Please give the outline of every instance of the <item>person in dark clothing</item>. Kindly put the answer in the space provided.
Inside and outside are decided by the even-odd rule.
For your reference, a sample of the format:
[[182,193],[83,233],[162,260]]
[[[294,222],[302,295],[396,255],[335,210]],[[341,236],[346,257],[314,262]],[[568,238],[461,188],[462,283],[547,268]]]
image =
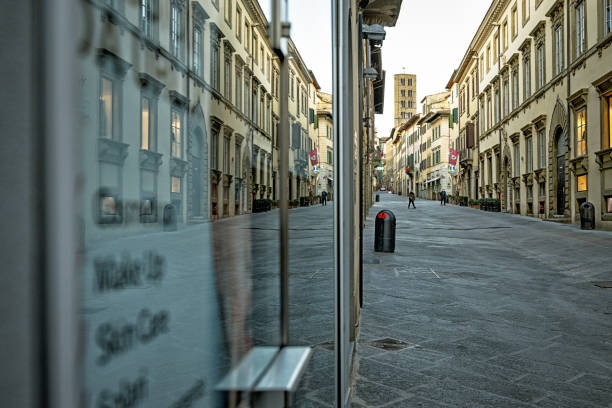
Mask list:
[[416,209],[415,205],[415,194],[411,191],[408,196],[409,198],[408,208],[410,208],[411,203],[414,209],[415,207]]
[[327,192],[325,191],[324,190],[321,194],[321,204],[325,206],[327,202]]
[[442,190],[440,193],[440,199],[441,205],[446,205],[446,194],[445,190]]

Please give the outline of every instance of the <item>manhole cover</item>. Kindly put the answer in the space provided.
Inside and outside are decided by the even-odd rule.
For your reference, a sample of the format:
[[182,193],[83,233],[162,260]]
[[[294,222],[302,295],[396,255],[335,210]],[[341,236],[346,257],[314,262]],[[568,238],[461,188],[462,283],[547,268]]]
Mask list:
[[595,285],[601,288],[612,288],[612,281],[597,281],[592,283]]
[[384,339],[376,340],[369,343],[371,346],[375,347],[389,351],[394,351],[401,350],[408,347],[412,346],[411,344],[396,339],[390,338],[386,338]]

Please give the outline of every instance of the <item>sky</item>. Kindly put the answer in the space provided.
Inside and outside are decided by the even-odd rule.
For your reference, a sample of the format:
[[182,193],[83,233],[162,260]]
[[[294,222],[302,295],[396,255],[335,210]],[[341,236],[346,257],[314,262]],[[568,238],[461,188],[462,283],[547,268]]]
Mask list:
[[[458,67],[477,29],[491,4],[491,0],[403,0],[400,14],[395,27],[385,27],[386,37],[382,47],[382,62],[386,75],[384,113],[376,116],[375,121],[379,137],[388,136],[393,128],[393,75],[401,73],[417,74],[417,101],[420,111],[420,101],[427,95],[444,91],[453,71]],[[332,93],[331,14],[331,0],[288,0],[289,14],[291,22],[291,36],[307,66],[313,71],[322,91]],[[260,0],[263,9],[269,7],[268,0]]]

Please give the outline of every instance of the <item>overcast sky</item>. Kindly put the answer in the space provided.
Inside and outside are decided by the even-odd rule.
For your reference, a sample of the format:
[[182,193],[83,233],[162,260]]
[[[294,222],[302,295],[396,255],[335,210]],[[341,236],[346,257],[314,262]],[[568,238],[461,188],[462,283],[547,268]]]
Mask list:
[[[491,3],[491,0],[403,0],[400,14],[395,27],[387,27],[382,50],[382,61],[386,76],[384,114],[376,116],[376,125],[379,136],[388,136],[393,126],[393,74],[404,73],[417,74],[417,102],[420,103],[424,96],[443,91],[454,70],[460,63],[468,46]],[[292,25],[291,36],[307,65],[314,73],[323,91],[331,93],[332,89],[331,42],[331,0],[288,0],[289,12]],[[269,7],[269,0],[261,0],[262,8]]]

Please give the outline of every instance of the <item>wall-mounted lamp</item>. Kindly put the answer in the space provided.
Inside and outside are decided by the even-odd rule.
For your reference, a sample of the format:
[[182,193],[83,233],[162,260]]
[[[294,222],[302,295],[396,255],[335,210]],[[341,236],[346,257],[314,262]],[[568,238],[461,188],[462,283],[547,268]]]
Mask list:
[[363,74],[363,78],[366,79],[374,79],[378,78],[378,72],[375,68],[371,67],[368,67],[364,69]]

